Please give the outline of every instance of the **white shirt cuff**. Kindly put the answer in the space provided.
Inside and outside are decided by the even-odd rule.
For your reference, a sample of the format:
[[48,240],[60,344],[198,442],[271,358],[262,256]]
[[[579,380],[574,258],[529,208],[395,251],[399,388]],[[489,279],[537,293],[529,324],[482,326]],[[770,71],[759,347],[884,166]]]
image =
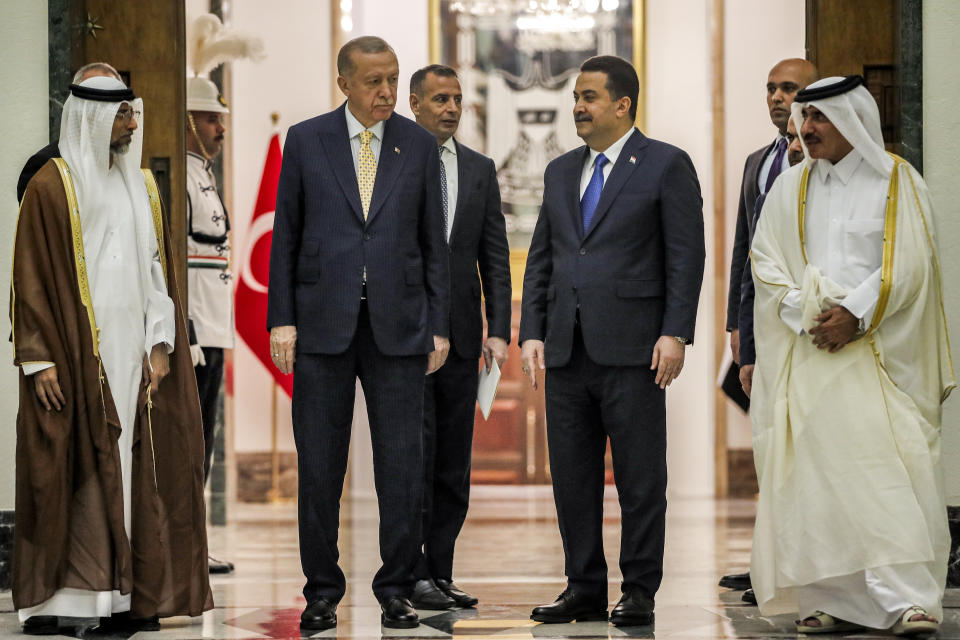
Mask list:
[[798,335],[803,335],[801,302],[802,298],[800,289],[793,289],[783,297],[780,303],[779,310],[780,319],[793,331]]
[[31,376],[44,370],[55,366],[54,363],[42,362],[44,363],[28,363],[21,365],[22,370],[26,376]]
[[841,305],[858,318],[863,320],[868,327],[878,300],[881,278],[881,270],[878,269],[846,296]]

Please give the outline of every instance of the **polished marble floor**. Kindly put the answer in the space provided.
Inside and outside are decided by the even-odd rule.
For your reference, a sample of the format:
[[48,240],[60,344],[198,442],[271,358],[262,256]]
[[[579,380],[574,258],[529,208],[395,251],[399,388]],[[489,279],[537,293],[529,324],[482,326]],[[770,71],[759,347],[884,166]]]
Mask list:
[[[721,574],[745,569],[748,562],[754,505],[748,501],[673,498],[668,508],[664,582],[657,596],[655,626],[618,629],[605,623],[541,624],[528,620],[532,606],[552,601],[563,588],[562,551],[549,487],[476,487],[467,521],[458,546],[455,575],[458,584],[481,599],[477,609],[442,612],[420,611],[422,624],[414,630],[391,630],[380,627],[378,606],[368,587],[378,565],[376,504],[369,498],[355,498],[344,505],[340,556],[350,584],[338,611],[339,627],[314,635],[321,638],[457,638],[461,640],[528,640],[534,638],[796,638],[791,616],[762,617],[756,608],[740,602],[740,594],[716,587]],[[165,619],[160,632],[135,634],[134,639],[195,638],[300,638],[298,618],[304,604],[298,554],[296,511],[294,505],[236,505],[231,525],[211,529],[210,544],[213,555],[234,561],[238,569],[233,575],[212,578],[216,608],[200,618]],[[614,492],[607,495],[604,532],[608,562],[611,568],[610,603],[619,597],[617,565],[619,512]],[[938,638],[960,638],[960,594],[948,591],[946,619]],[[0,638],[23,637],[8,594],[0,592]],[[845,638],[891,637],[885,632],[849,634]],[[89,629],[86,638],[105,637]],[[80,620],[75,635],[85,635]]]

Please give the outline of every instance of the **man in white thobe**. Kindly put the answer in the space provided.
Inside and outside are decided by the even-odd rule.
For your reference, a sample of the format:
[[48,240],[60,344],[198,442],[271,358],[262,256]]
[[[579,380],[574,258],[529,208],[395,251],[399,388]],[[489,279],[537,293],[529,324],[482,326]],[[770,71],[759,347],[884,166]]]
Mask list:
[[884,151],[878,108],[859,76],[819,80],[797,94],[792,110],[808,159],[778,177],[765,203],[751,251],[756,293],[754,313],[757,354],[751,409],[755,458],[760,487],[751,569],[758,604],[764,615],[799,611],[798,631],[806,633],[838,632],[864,626],[888,629],[900,635],[934,632],[941,615],[950,537],[939,465],[941,404],[955,384],[943,311],[930,200],[923,179],[907,162]]

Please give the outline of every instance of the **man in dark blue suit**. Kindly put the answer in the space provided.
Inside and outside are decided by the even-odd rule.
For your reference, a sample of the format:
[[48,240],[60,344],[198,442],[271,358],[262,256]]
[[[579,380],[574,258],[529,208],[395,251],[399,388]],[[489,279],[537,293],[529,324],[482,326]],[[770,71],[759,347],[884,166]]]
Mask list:
[[442,218],[438,154],[434,138],[419,126],[394,112],[399,69],[394,51],[379,37],[362,37],[349,41],[338,53],[338,85],[348,101],[334,111],[297,124],[288,131],[279,183],[271,253],[267,319],[274,362],[283,373],[295,372],[292,409],[294,434],[298,453],[300,549],[307,603],[300,626],[311,631],[336,625],[336,605],[345,592],[345,577],[338,565],[339,504],[347,461],[356,378],[363,384],[370,424],[380,516],[380,550],[383,563],[372,584],[385,627],[412,628],[420,621],[409,600],[419,544],[422,474],[421,442],[424,376],[443,365],[449,346],[449,270]]
[[[424,468],[423,543],[412,600],[415,607],[431,609],[475,606],[478,599],[458,588],[452,581],[455,542],[465,519],[469,501],[471,453],[478,378],[478,360],[482,354],[488,369],[495,358],[499,367],[506,360],[511,327],[511,284],[508,241],[494,162],[453,139],[460,120],[462,92],[455,70],[445,65],[431,65],[415,72],[411,78],[410,106],[419,124],[435,136],[441,161],[442,196],[451,272],[450,353],[444,367],[427,379],[424,410]],[[481,290],[486,307],[487,336],[484,341]]]
[[534,608],[531,618],[543,622],[607,619],[607,568],[601,542],[605,447],[609,437],[622,514],[620,565],[623,595],[609,616],[614,625],[640,625],[653,623],[654,597],[661,581],[666,503],[666,431],[664,390],[682,370],[686,345],[692,342],[705,257],[701,195],[695,170],[688,155],[676,147],[650,139],[634,128],[639,87],[636,71],[624,60],[611,56],[598,56],[584,61],[574,89],[576,129],[586,145],[554,159],[545,170],[544,200],[531,243],[524,280],[520,334],[523,367],[533,387],[537,388],[537,369],[545,369],[547,433],[554,494],[565,555],[567,587],[554,603]]

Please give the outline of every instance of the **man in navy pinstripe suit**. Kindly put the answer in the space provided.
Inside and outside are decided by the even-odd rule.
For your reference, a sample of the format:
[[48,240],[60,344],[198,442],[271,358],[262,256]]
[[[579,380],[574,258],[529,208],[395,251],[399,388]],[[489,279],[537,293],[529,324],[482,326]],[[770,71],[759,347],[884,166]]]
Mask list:
[[372,586],[381,605],[385,627],[416,628],[419,617],[408,601],[419,542],[422,476],[421,436],[425,374],[442,366],[448,350],[449,270],[441,207],[439,159],[434,138],[417,124],[394,113],[399,68],[395,53],[383,39],[367,36],[349,41],[338,54],[338,84],[348,101],[334,111],[297,124],[288,131],[279,183],[271,253],[268,315],[273,361],[282,372],[296,371],[293,396],[293,427],[298,454],[300,549],[307,603],[300,626],[311,631],[336,626],[336,607],[345,590],[345,577],[338,564],[339,503],[347,461],[356,378],[363,384],[370,424],[380,515],[381,565]]

